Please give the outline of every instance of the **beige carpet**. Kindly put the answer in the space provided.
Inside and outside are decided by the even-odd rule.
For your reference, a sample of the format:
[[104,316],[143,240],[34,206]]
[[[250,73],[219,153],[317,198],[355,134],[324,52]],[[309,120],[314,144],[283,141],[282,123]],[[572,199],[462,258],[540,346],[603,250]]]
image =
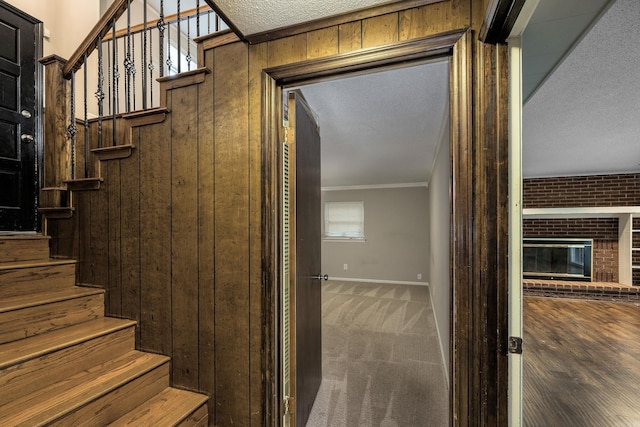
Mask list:
[[306,427],[353,427],[357,426],[408,427],[448,426],[448,392],[445,382],[444,370],[428,288],[419,286],[395,285],[370,283],[330,281],[324,284],[322,297],[323,329],[322,334],[323,380]]

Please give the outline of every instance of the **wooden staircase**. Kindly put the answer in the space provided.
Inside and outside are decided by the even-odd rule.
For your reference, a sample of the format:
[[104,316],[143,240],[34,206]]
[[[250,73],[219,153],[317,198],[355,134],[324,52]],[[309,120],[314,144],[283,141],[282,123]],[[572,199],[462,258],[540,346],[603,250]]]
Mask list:
[[76,286],[75,261],[49,258],[49,237],[37,235],[2,235],[0,239],[0,418],[2,426],[208,426],[207,396],[169,387],[169,358],[161,355],[135,351],[135,321],[104,317],[104,289]]

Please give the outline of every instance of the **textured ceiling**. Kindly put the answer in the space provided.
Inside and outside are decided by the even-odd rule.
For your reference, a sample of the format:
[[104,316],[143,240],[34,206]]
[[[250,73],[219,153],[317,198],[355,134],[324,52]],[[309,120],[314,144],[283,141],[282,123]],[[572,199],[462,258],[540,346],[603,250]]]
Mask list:
[[213,0],[216,5],[244,36],[261,33],[267,31],[344,13],[390,2],[389,0],[326,0],[320,1],[298,0],[273,0],[267,1],[245,0]]
[[640,172],[640,0],[616,0],[528,101],[523,110],[523,176],[528,177]]
[[361,75],[306,85],[299,88],[318,117],[322,144],[322,187],[342,186],[374,185],[428,182],[435,153],[441,138],[446,138],[449,119],[448,104],[448,62],[440,61],[398,69]]

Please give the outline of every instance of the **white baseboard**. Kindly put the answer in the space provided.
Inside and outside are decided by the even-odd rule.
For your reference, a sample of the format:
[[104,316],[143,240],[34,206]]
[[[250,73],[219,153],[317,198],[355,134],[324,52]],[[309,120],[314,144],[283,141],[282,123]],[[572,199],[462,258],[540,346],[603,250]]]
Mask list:
[[343,281],[358,282],[368,282],[372,283],[393,284],[412,285],[417,286],[429,286],[429,282],[406,281],[388,280],[369,279],[361,278],[349,278],[335,277],[329,276],[329,280]]

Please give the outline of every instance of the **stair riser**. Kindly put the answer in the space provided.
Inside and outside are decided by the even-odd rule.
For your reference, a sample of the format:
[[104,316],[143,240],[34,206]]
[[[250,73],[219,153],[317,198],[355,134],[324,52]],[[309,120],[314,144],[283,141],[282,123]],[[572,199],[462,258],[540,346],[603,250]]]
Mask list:
[[5,270],[0,270],[0,298],[12,296],[31,294],[47,290],[61,289],[75,285],[75,264],[63,264],[59,265],[43,266]]
[[44,333],[104,316],[104,293],[93,295],[46,304],[0,313],[0,344]]
[[79,372],[118,356],[122,355],[134,348],[135,342],[135,330],[132,326],[61,350],[46,354],[36,359],[29,360],[4,370],[0,371],[0,383],[3,391],[0,395],[0,405],[4,404],[33,392],[54,383],[65,379]]
[[56,420],[48,425],[62,427],[84,425],[89,426],[104,425],[114,421],[163,390],[169,385],[169,363],[167,362],[160,366],[129,382],[99,398],[87,404],[70,414]]
[[0,239],[0,263],[5,262],[25,261],[34,260],[43,260],[49,257],[49,238],[41,238],[37,239],[33,238],[27,239],[19,239],[13,238],[11,239]]
[[186,419],[177,425],[180,427],[204,427],[208,426],[208,411],[207,404],[205,403]]

